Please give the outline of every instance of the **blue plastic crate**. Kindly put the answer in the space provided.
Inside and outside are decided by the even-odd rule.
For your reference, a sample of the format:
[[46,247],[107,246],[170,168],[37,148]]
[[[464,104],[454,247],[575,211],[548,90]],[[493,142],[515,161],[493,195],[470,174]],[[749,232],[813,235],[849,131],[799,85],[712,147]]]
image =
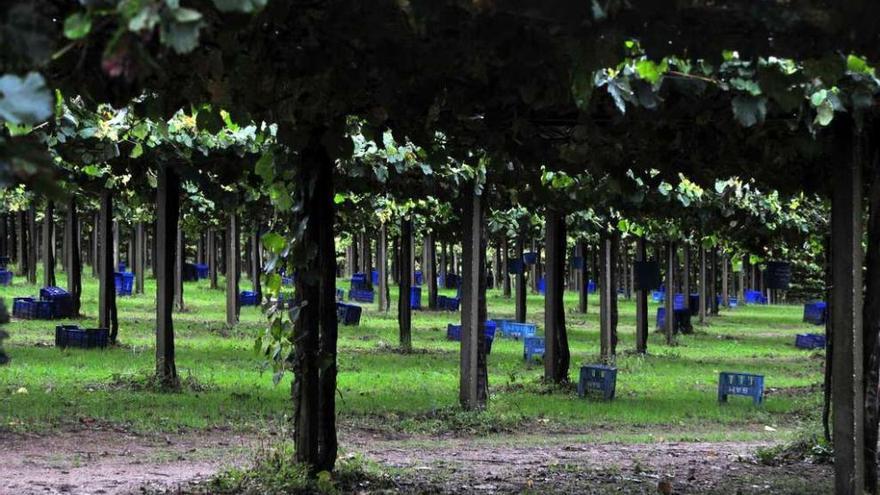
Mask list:
[[438,295],[438,308],[449,311],[458,311],[460,304],[460,298],[456,297],[451,297],[442,295]]
[[[496,325],[494,321],[490,320],[484,322],[484,331],[487,349],[487,354],[490,354],[496,331]],[[461,335],[462,325],[458,324],[447,324],[447,340],[454,341],[461,341]]]
[[727,402],[728,395],[738,395],[751,397],[755,405],[759,405],[763,403],[764,388],[764,376],[756,374],[729,372],[721,372],[719,376],[718,395],[719,402]]
[[545,279],[543,276],[539,278],[537,286],[538,292],[541,294],[545,294],[546,290],[546,284]]
[[33,311],[29,308],[35,301],[35,297],[14,297],[13,300],[13,316],[17,318],[24,319],[29,318],[30,312]]
[[125,272],[127,268],[127,266],[125,262],[119,262],[118,267],[118,271],[121,272]]
[[367,281],[366,275],[363,273],[355,273],[350,280],[350,290],[368,290],[369,288]]
[[[682,308],[674,310],[674,333],[689,333],[692,329],[690,309]],[[662,329],[665,328],[665,322],[666,308],[662,306],[657,308],[656,324],[658,329]]]
[[659,303],[665,300],[665,292],[661,291],[655,290],[651,292],[651,298],[653,302],[658,303]]
[[339,301],[336,305],[338,322],[343,325],[358,326],[362,313],[362,309],[359,305],[350,304]]
[[767,304],[766,297],[759,291],[751,290],[747,290],[744,292],[745,304]]
[[418,310],[422,309],[421,302],[421,287],[411,287],[410,292],[410,305],[411,309],[415,309]]
[[538,254],[535,252],[527,252],[523,254],[523,262],[528,265],[533,265],[537,263]]
[[596,284],[593,280],[589,280],[587,284],[587,291],[590,295],[597,292],[597,288]]
[[414,274],[414,285],[419,286],[423,285],[423,275],[422,271],[415,271]]
[[352,301],[356,301],[361,302],[370,303],[374,302],[374,292],[370,290],[362,289],[351,289],[348,293],[348,299]]
[[516,320],[502,319],[494,318],[496,319],[491,320],[496,324],[497,331],[501,336],[505,336],[506,332],[507,325],[510,323],[516,323]]
[[817,325],[825,325],[827,314],[827,304],[823,301],[814,301],[804,305],[803,321]]
[[375,285],[379,285],[379,274],[378,270],[372,270],[371,272],[371,276],[372,284]]
[[819,334],[797,334],[795,344],[796,347],[802,349],[807,349],[826,348],[826,339],[825,335]]
[[6,270],[0,270],[0,285],[4,286],[8,286],[12,284],[13,278],[13,272]]
[[611,400],[615,397],[617,368],[604,365],[585,365],[580,368],[580,373],[578,385],[578,395],[585,398],[588,394],[595,393],[601,394],[604,400]]
[[[194,266],[196,270],[196,277],[199,279],[205,279],[209,278],[209,265],[202,263],[195,263]],[[120,270],[123,271],[125,270]]]
[[122,296],[131,296],[132,294],[134,278],[134,274],[130,272],[114,272],[114,281],[116,294]]
[[728,307],[730,308],[734,308],[738,307],[738,299],[735,297],[728,297]]
[[109,342],[109,330],[105,328],[86,329],[82,329],[75,325],[61,325],[56,326],[55,337],[55,346],[61,348],[73,347],[84,348],[103,348],[107,346]]
[[259,300],[258,295],[253,291],[247,291],[241,291],[239,295],[239,304],[242,306],[256,306],[259,304]]
[[187,262],[184,262],[182,269],[182,280],[185,282],[194,282],[199,280],[198,272],[195,264]]
[[521,323],[513,321],[505,323],[504,330],[503,334],[508,337],[511,337],[517,340],[521,338],[534,337],[537,332],[537,328],[536,324],[528,323]]
[[525,361],[531,361],[537,358],[543,359],[545,351],[545,342],[543,337],[530,336],[523,339],[524,350],[523,355]]
[[59,287],[49,286],[40,289],[40,300],[49,303],[48,308],[43,305],[38,305],[35,318],[46,319],[58,318],[71,316],[73,304],[71,295],[65,290]]
[[35,300],[32,298],[23,298],[24,300],[20,301],[18,309],[19,313],[15,316],[25,319],[53,319],[57,317],[55,301]]

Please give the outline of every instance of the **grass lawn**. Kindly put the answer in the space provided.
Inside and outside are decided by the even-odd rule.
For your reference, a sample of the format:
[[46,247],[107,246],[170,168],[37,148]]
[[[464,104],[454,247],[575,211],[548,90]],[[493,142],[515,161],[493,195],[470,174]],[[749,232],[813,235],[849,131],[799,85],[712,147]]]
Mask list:
[[[489,360],[490,399],[488,411],[480,414],[457,412],[458,343],[445,341],[445,324],[458,321],[460,313],[417,311],[413,318],[413,354],[398,353],[396,315],[377,312],[374,305],[367,305],[359,327],[339,327],[339,415],[342,425],[390,431],[478,433],[516,429],[562,431],[601,439],[640,442],[656,439],[711,440],[780,439],[799,429],[817,430],[821,399],[823,353],[797,350],[793,345],[795,334],[818,329],[801,322],[801,306],[740,307],[713,318],[705,328],[695,323],[696,334],[679,337],[677,347],[666,346],[662,335],[651,333],[648,357],[633,355],[635,310],[633,302],[620,301],[617,396],[613,402],[578,399],[573,386],[560,391],[540,384],[543,368],[523,363],[521,341],[496,339]],[[264,319],[257,307],[242,308],[241,323],[231,330],[225,326],[224,293],[208,287],[207,281],[185,284],[186,312],[175,314],[177,370],[187,385],[181,393],[156,392],[146,384],[154,366],[155,280],[147,280],[147,295],[118,298],[120,347],[104,350],[54,349],[54,321],[14,321],[6,327],[12,337],[4,344],[13,361],[0,370],[0,429],[44,431],[85,422],[109,423],[137,431],[171,431],[218,428],[247,431],[280,424],[290,413],[290,374],[276,387],[253,349],[253,340]],[[573,380],[580,364],[596,361],[599,349],[597,297],[591,296],[589,315],[576,314],[577,294],[568,293],[566,299]],[[716,400],[717,373],[724,370],[763,373],[768,391],[764,406],[755,407],[747,397],[733,397],[728,405],[719,405]],[[82,326],[96,326],[97,280],[84,277]],[[513,300],[503,298],[499,291],[489,291],[489,317],[513,318]],[[13,296],[37,294],[38,289],[17,276],[12,287],[0,287],[0,295],[9,307]],[[543,326],[543,296],[528,296],[529,320]],[[64,273],[58,273],[58,285],[65,286]]]

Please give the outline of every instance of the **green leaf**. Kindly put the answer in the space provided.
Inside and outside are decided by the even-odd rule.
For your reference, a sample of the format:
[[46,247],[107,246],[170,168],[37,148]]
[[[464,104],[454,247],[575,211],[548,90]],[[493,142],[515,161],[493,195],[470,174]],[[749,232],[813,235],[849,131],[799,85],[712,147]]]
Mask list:
[[198,21],[202,19],[202,14],[194,9],[184,8],[177,8],[172,13],[176,21],[180,23],[192,23]]
[[345,195],[340,193],[336,193],[334,197],[334,204],[338,205],[343,203],[346,199]]
[[15,124],[36,124],[42,122],[52,116],[54,99],[52,93],[46,86],[43,76],[35,72],[30,72],[23,78],[10,74],[6,74],[0,77],[0,119]]
[[856,73],[873,74],[874,70],[870,67],[865,59],[855,55],[851,54],[847,56],[847,69],[849,72]]
[[659,65],[650,60],[645,59],[637,62],[636,65],[636,71],[641,78],[653,84],[657,83],[660,79],[662,75],[662,69]]
[[736,97],[732,100],[732,106],[734,115],[739,123],[745,127],[751,127],[758,123],[763,122],[766,115],[766,98],[760,97],[740,95]]
[[828,90],[822,89],[812,94],[810,97],[811,104],[815,107],[819,107],[822,103],[826,101],[828,94]]
[[141,143],[136,143],[130,154],[130,158],[136,158],[140,157],[143,153],[143,147]]
[[267,277],[266,284],[267,287],[271,292],[276,294],[279,293],[282,285],[282,276],[276,273],[273,273]]
[[176,52],[180,54],[188,53],[195,49],[198,44],[199,36],[199,32],[202,26],[201,21],[189,22],[177,22],[168,20],[162,23],[160,31],[160,39],[163,44],[169,46]]
[[275,254],[282,252],[286,245],[285,239],[280,235],[276,233],[272,232],[268,232],[262,236],[261,240],[264,247],[269,251]]
[[256,163],[255,166],[255,173],[263,179],[267,183],[272,183],[275,177],[274,156],[272,152],[268,151],[263,153]]
[[817,114],[813,122],[821,126],[826,126],[830,124],[834,117],[834,108],[832,104],[829,100],[825,100],[822,104],[817,107]]
[[88,35],[91,29],[91,19],[88,15],[78,12],[69,16],[65,19],[63,29],[65,37],[72,40],[80,39]]

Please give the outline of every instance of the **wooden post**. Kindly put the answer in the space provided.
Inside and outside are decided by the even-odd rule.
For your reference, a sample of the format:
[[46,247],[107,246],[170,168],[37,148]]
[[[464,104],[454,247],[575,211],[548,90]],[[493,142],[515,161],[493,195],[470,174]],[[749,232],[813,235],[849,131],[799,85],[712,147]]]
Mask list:
[[55,246],[52,237],[52,232],[55,227],[55,203],[50,200],[46,202],[46,211],[43,217],[43,286],[50,287],[55,285]]
[[226,255],[225,259],[226,271],[226,303],[227,325],[232,326],[238,322],[240,309],[239,302],[240,254],[240,246],[238,214],[233,210],[229,215],[228,223],[226,231]]
[[[175,235],[176,240],[176,244],[174,260],[174,282],[175,286],[174,293],[174,305],[177,311],[182,312],[185,310],[184,294],[183,273],[185,261],[185,241],[183,232],[178,219],[176,223],[177,231]],[[162,249],[160,242],[159,249]]]
[[36,270],[38,257],[37,251],[38,236],[36,222],[36,207],[32,199],[27,220],[28,224],[28,271],[27,276],[28,282],[35,285],[37,282]]
[[511,288],[511,278],[508,272],[509,268],[509,242],[506,234],[502,239],[500,248],[501,250],[501,265],[499,269],[501,273],[502,281],[502,295],[506,298],[510,298],[512,293]]
[[430,234],[424,237],[424,252],[422,265],[423,267],[423,285],[427,285],[428,308],[432,310],[438,310],[438,305],[437,300],[438,292],[436,271],[435,248],[435,243],[434,236]]
[[588,293],[587,248],[585,242],[582,240],[577,240],[577,256],[579,256],[581,260],[581,267],[577,272],[578,296],[579,294],[578,305],[578,312],[582,314],[588,314]]
[[526,306],[527,302],[526,295],[525,270],[523,262],[523,257],[524,243],[521,236],[516,241],[516,258],[520,264],[520,270],[515,276],[516,288],[515,301],[516,305],[515,318],[517,322],[524,323],[526,320]]
[[27,277],[29,270],[29,258],[28,245],[29,247],[28,236],[27,222],[28,213],[25,209],[18,212],[18,224],[17,226],[19,230],[17,251],[18,261],[18,275]]
[[412,350],[411,323],[411,290],[413,279],[413,273],[412,218],[408,217],[401,217],[401,224],[399,265],[400,269],[398,308],[399,337],[400,347],[405,353]]
[[387,312],[390,308],[390,303],[388,277],[387,242],[387,227],[384,222],[380,225],[379,234],[379,238],[377,244],[377,267],[379,283],[378,286],[378,307],[379,311]]
[[295,346],[295,374],[292,393],[295,412],[294,421],[295,461],[307,465],[312,476],[323,471],[332,471],[337,457],[336,417],[335,402],[337,391],[336,383],[337,325],[335,291],[336,267],[334,229],[335,222],[333,176],[333,160],[328,156],[320,139],[326,130],[316,129],[302,153],[302,166],[297,178],[304,201],[302,212],[307,218],[302,240],[306,250],[315,254],[299,266],[296,281],[296,295],[308,303],[301,308],[294,332],[300,337]]
[[684,297],[687,305],[689,306],[689,299],[691,292],[691,276],[690,278],[691,265],[690,248],[688,244],[684,243],[682,245],[683,266],[682,273],[682,284]]
[[833,440],[835,456],[835,493],[839,495],[862,494],[864,487],[864,435],[863,344],[862,216],[861,143],[849,128],[851,154],[845,165],[835,168],[833,179],[831,222],[832,242],[832,355]]
[[617,294],[615,276],[615,251],[614,240],[611,235],[603,234],[600,243],[601,247],[600,276],[600,354],[603,361],[609,363],[613,362],[616,352],[616,304]]
[[115,314],[116,310],[114,269],[112,265],[113,253],[112,247],[113,243],[113,194],[111,190],[105,188],[101,193],[99,209],[100,213],[99,232],[100,242],[99,265],[99,327],[110,329],[110,341],[115,344],[118,334],[118,327]]
[[729,260],[726,255],[723,255],[721,259],[722,267],[722,305],[725,307],[729,307]]
[[676,286],[675,287],[676,255],[676,245],[675,241],[668,241],[666,244],[667,256],[666,279],[665,284],[666,288],[665,293],[665,329],[666,341],[668,345],[673,345],[675,341],[675,326],[674,301]]
[[[648,323],[648,290],[640,287],[636,294],[636,351],[641,354],[647,353],[647,344],[649,328]],[[639,238],[637,242],[636,257],[637,261],[647,261],[646,242],[644,238]]]
[[706,299],[709,292],[707,276],[707,270],[706,249],[701,244],[700,249],[700,279],[699,286],[700,290],[699,305],[699,321],[701,325],[705,325],[706,321],[707,305]]
[[251,276],[252,282],[252,290],[257,296],[258,301],[262,301],[261,276],[263,263],[262,262],[262,253],[260,241],[259,227],[253,233],[251,237],[251,268],[252,272]]
[[564,295],[566,274],[565,267],[567,243],[565,216],[560,212],[548,207],[545,216],[546,273],[545,278],[545,335],[544,378],[546,383],[567,383],[569,379],[570,354],[565,323]]
[[135,285],[134,289],[136,294],[144,294],[144,285],[146,265],[145,259],[146,251],[145,226],[143,221],[136,222],[134,239],[135,249],[135,262],[133,268],[135,279]]
[[67,254],[67,285],[72,301],[72,316],[75,317],[79,316],[81,307],[81,295],[82,291],[81,276],[82,266],[79,247],[80,239],[79,223],[75,195],[68,201],[65,225],[65,237],[67,241],[65,247]]
[[166,166],[160,168],[157,191],[157,228],[156,233],[158,249],[155,254],[157,258],[156,329],[156,377],[166,387],[175,387],[178,381],[176,371],[173,318],[172,313],[175,297],[177,271],[175,266],[180,258],[179,225],[180,179],[175,171]]
[[485,249],[483,198],[475,190],[471,196],[463,198],[463,211],[462,302],[461,354],[460,363],[460,404],[466,410],[485,409],[488,393],[488,380],[485,331],[486,309],[485,292],[486,294]]
[[209,229],[207,236],[207,243],[208,247],[207,258],[207,262],[209,266],[209,271],[210,289],[219,289],[218,280],[218,271],[217,240],[218,234],[215,229]]

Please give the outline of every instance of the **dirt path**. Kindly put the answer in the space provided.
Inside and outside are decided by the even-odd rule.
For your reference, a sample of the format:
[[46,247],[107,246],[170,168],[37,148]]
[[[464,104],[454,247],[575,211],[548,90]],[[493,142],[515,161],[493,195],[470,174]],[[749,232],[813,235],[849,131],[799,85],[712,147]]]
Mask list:
[[[361,431],[341,431],[341,443],[349,454],[361,454],[378,464],[395,492],[408,493],[642,493],[793,494],[830,493],[831,467],[802,463],[768,467],[755,462],[754,451],[764,443],[703,443],[665,442],[649,444],[595,444],[573,435],[521,436],[501,435],[468,439],[456,438],[410,437],[391,439]],[[215,430],[181,435],[138,435],[110,429],[90,428],[47,435],[0,434],[0,494],[118,494],[139,493],[146,487],[160,491],[187,493],[186,487],[229,467],[246,467],[253,459],[252,451],[266,439]],[[358,492],[371,493],[369,483],[359,485]]]
[[366,457],[389,467],[402,468],[404,473],[395,480],[403,492],[460,493],[629,493],[806,494],[831,493],[832,467],[801,462],[772,467],[759,464],[754,455],[757,448],[770,445],[766,443],[735,443],[667,442],[648,444],[587,443],[575,436],[551,435],[544,437],[502,437],[476,440],[408,441],[384,441],[380,438],[353,440],[359,445],[351,450],[364,452]]
[[184,435],[157,435],[141,436],[122,431],[90,428],[80,430],[54,433],[48,436],[0,433],[0,494],[119,494],[139,492],[142,487],[148,486],[160,489],[169,489],[206,478],[231,465],[242,466],[251,460],[251,450],[256,440],[216,430]]

